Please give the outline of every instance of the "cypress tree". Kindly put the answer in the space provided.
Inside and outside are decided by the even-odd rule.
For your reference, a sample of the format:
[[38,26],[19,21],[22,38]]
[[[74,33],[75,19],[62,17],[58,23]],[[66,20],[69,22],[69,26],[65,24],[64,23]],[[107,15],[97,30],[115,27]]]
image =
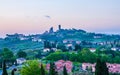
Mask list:
[[63,71],[63,75],[68,75],[66,67],[64,65]]
[[15,68],[14,68],[11,73],[11,75],[16,75],[14,74],[15,72],[16,71],[18,70]]
[[57,71],[55,71],[55,66],[54,62],[50,62],[50,66],[49,75],[57,75]]
[[41,75],[45,75],[45,70],[42,64],[41,65]]
[[109,72],[105,61],[102,61],[102,68],[103,72],[102,70],[102,75],[109,75]]
[[109,72],[105,61],[102,61],[102,60],[98,58],[97,61],[95,68],[96,70],[95,71],[95,75],[109,75]]
[[2,75],[8,75],[6,68],[6,64],[4,59],[3,64],[3,70]]
[[2,68],[2,61],[0,59],[0,68]]
[[95,75],[102,75],[102,74],[101,71],[102,73],[101,66],[101,61],[98,57],[95,68]]
[[81,51],[82,49],[80,45],[81,44],[76,44],[75,47],[75,49],[73,50],[78,51],[78,50]]

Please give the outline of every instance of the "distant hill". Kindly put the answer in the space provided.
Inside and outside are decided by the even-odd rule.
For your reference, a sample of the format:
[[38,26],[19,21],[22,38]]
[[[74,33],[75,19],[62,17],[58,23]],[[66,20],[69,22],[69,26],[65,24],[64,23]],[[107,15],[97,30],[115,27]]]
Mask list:
[[45,40],[52,41],[62,42],[64,40],[68,40],[81,41],[96,42],[107,42],[116,41],[120,41],[120,35],[115,35],[99,34],[87,32],[85,30],[77,29],[62,29],[60,25],[59,27],[59,30],[58,30],[54,32],[53,27],[51,27],[49,31],[44,32],[43,34],[39,34],[26,36],[22,34],[11,34],[13,35],[8,34],[6,35],[7,37],[3,39],[0,39],[0,49],[4,48],[5,47],[9,48],[13,50],[17,50],[32,49],[43,48],[44,42]]

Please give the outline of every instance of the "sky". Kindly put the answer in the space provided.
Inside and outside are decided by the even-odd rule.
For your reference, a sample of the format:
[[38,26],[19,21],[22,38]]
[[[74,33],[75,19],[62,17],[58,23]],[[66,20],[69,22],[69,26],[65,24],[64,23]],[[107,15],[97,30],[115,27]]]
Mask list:
[[120,0],[0,0],[0,37],[4,37],[6,33],[7,34],[19,33],[26,34],[35,34],[42,33],[47,30],[52,26],[55,28],[56,31],[58,25],[61,24],[62,26],[62,28],[67,28],[67,29],[71,28],[82,29],[91,32],[107,33],[114,34],[120,34]]

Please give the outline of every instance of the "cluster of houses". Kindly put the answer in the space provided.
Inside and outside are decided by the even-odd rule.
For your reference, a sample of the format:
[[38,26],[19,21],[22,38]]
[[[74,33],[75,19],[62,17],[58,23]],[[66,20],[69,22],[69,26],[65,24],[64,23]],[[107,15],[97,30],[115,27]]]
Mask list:
[[35,35],[28,35],[28,36],[21,34],[16,33],[14,34],[10,34],[12,35],[7,34],[5,39],[11,39],[9,40],[18,39],[22,41],[26,40],[30,40],[34,42],[42,42],[42,40],[43,39],[39,38],[39,35],[33,36]]
[[[90,49],[91,52],[95,52],[97,50],[95,48],[99,46],[108,46],[112,49],[110,50],[116,51],[120,51],[120,47],[113,46],[116,45],[120,44],[120,41],[110,41],[98,42],[94,42],[84,41],[85,43],[83,46]],[[70,48],[74,49],[74,45],[76,44],[80,44],[82,47],[83,41],[75,40],[70,39],[66,39],[61,42],[66,45],[67,48],[72,47]]]
[[[55,64],[57,72],[62,72],[64,67],[65,66],[68,73],[70,73],[72,70],[73,65],[71,61],[68,61],[60,60],[56,62],[55,63]],[[50,68],[50,64],[47,64],[46,67],[48,71]]]
[[[64,67],[65,66],[67,70],[68,73],[72,72],[73,64],[71,61],[68,61],[60,60],[55,62],[56,69],[58,72],[62,72]],[[113,63],[115,64],[106,63],[109,71],[111,73],[120,73],[120,64],[117,64]],[[95,67],[96,63],[93,64],[89,63],[82,63],[82,66],[79,68],[82,68],[83,71],[86,71],[91,70],[91,72],[95,72]],[[50,64],[47,64],[46,67],[48,71],[50,68]]]
[[[120,73],[120,64],[113,64],[107,63],[107,66],[110,73]],[[83,63],[82,65],[82,69],[85,70],[87,70],[91,68],[92,72],[95,72],[95,65],[97,64],[93,63],[95,64],[87,63]]]
[[[44,41],[45,40],[41,39],[39,35],[32,35],[26,36],[22,34],[18,34],[16,33],[12,35],[8,35],[7,33],[6,37],[7,35],[6,39],[12,39],[10,40],[14,39],[18,39],[22,41],[25,40],[30,40],[34,42],[39,42],[43,43]],[[95,50],[96,46],[101,46],[99,45],[103,46],[107,45],[108,46],[114,44],[112,45],[119,44],[120,44],[120,41],[116,41],[115,43],[115,41],[111,41],[97,42],[91,42],[85,41],[86,43],[87,44],[83,46],[90,48],[91,53],[92,52],[95,52],[96,48]],[[73,50],[75,49],[75,44],[81,44],[82,46],[82,41],[69,39],[64,39],[64,41],[63,39],[61,43],[65,44],[66,48],[69,49],[69,48]],[[112,49],[110,50],[116,51],[120,51],[120,47],[116,47],[114,46],[110,48]],[[46,49],[42,52],[47,52],[50,50]],[[101,38],[99,37],[103,37],[100,35],[98,36],[97,37]],[[53,41],[52,41],[50,42],[55,42]],[[59,43],[58,41],[57,43]]]
[[[55,62],[56,70],[58,72],[62,72],[64,67],[65,66],[68,73],[71,73],[73,68],[73,63],[70,61],[59,60]],[[120,64],[113,63],[115,64],[106,63],[109,71],[111,73],[120,73]],[[84,71],[92,70],[91,71],[91,72],[95,72],[95,67],[96,63],[93,64],[89,63],[82,63],[81,67],[78,67]],[[26,63],[26,59],[22,58],[18,58],[17,61],[17,62],[19,65],[24,63],[25,61]],[[46,69],[49,70],[50,68],[50,64],[46,64]]]
[[[120,51],[120,47],[112,46],[115,45],[120,44],[120,41],[116,41],[112,40],[114,41],[107,41],[99,42],[91,41],[93,42],[88,41],[84,41],[84,45],[82,46],[89,48],[90,48],[90,49],[91,52],[95,52],[95,48],[98,46],[110,46],[111,48],[111,50],[116,51]],[[7,34],[5,39],[18,39],[22,41],[25,40],[30,40],[34,42],[39,42],[43,43],[44,41],[44,39],[41,39],[41,35],[38,34],[34,35],[30,35],[26,36],[22,34],[18,34],[16,33],[11,35]],[[75,44],[78,44],[82,45],[83,43],[83,41],[70,39],[66,39],[62,40],[62,42],[61,41],[57,41],[57,43],[63,43],[64,45],[65,43],[66,48],[69,49],[70,49],[74,50],[75,48]],[[97,35],[98,34],[94,35],[94,38],[101,38],[104,36],[102,34],[100,35],[101,34]],[[52,29],[51,27],[50,32],[53,32],[53,28]],[[59,29],[61,30],[61,25]],[[52,42],[56,42],[54,41],[49,41]],[[46,50],[45,51],[46,53]]]

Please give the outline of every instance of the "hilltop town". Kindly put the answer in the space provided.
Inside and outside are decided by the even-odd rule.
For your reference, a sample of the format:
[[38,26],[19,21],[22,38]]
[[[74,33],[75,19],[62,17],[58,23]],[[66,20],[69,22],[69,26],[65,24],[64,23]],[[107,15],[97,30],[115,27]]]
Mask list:
[[27,36],[23,34],[17,34],[19,33],[11,34],[6,34],[6,36],[3,40],[1,37],[0,42],[0,49],[5,48],[3,47],[7,47],[13,50],[17,50],[34,49],[43,49],[44,43],[46,41],[48,41],[52,43],[56,43],[56,45],[60,43],[63,44],[64,44],[68,47],[69,46],[73,48],[73,50],[76,43],[81,44],[81,46],[93,49],[101,46],[107,48],[111,48],[113,50],[120,50],[119,45],[120,47],[120,35],[114,35],[113,33],[113,35],[93,33],[89,32],[79,29],[73,29],[75,28],[69,29],[64,29],[60,26],[62,25],[58,25],[58,30],[56,31],[55,32],[53,27],[52,27],[48,30],[50,31],[45,31],[44,33],[40,34],[29,35]]
[[[86,30],[77,29],[71,28],[73,29],[65,29],[60,26],[62,25],[58,25],[58,30],[56,31],[55,32],[53,27],[41,34],[27,35],[15,33],[16,34],[7,34],[5,38],[1,38],[0,41],[0,53],[1,51],[0,58],[0,68],[2,68],[2,65],[3,59],[7,60],[7,62],[6,64],[8,69],[6,70],[10,71],[14,69],[14,68],[18,69],[17,73],[18,75],[22,72],[19,70],[24,70],[23,67],[24,64],[28,62],[28,61],[34,65],[37,65],[33,63],[36,63],[44,64],[44,67],[48,74],[50,68],[51,62],[52,61],[55,63],[56,69],[55,69],[58,73],[58,75],[62,75],[63,68],[66,66],[67,73],[70,75],[85,75],[83,74],[90,75],[94,75],[96,66],[97,58],[101,58],[101,60],[107,62],[106,65],[110,74],[120,74],[120,35],[113,35],[93,33],[85,31]],[[0,70],[0,73],[2,73],[2,70]],[[38,59],[37,61],[34,59]]]

